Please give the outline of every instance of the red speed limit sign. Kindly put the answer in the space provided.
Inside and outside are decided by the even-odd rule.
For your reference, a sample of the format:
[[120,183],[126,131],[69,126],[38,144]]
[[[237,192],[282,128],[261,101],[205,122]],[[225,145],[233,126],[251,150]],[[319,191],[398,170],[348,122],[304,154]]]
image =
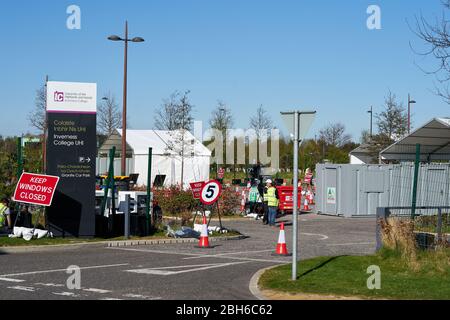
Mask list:
[[211,205],[215,203],[219,198],[222,192],[222,185],[218,181],[214,180],[207,182],[203,187],[201,191],[200,198],[201,202],[205,205]]

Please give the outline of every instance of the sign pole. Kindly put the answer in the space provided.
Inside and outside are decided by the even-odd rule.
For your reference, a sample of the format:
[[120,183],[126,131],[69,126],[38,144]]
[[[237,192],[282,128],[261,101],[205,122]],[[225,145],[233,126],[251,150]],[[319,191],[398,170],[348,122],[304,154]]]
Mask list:
[[314,120],[317,111],[292,111],[290,112],[281,112],[282,118],[289,132],[294,137],[294,162],[293,166],[294,174],[293,184],[294,189],[293,196],[294,196],[293,203],[293,250],[292,273],[292,280],[297,281],[298,243],[298,174],[299,146],[302,140],[304,140]]
[[293,249],[292,272],[292,280],[295,281],[297,280],[297,266],[298,244],[298,160],[299,138],[299,115],[298,111],[295,111],[294,116],[294,161],[293,165],[294,173],[293,188],[294,186],[293,199]]
[[[222,192],[222,186],[217,180],[213,180],[208,182],[203,186],[203,187],[200,193],[200,200],[204,209],[204,205],[211,206],[217,202]],[[208,226],[209,226],[212,218],[212,211],[209,218]]]
[[216,204],[217,205],[217,209],[219,220],[221,232],[223,230],[223,226],[222,223],[220,210],[219,206],[219,202],[218,200]]
[[[19,137],[17,141],[17,164],[18,168],[17,169],[17,180],[19,181],[21,176],[23,172],[23,160],[22,137]],[[21,214],[20,205],[18,202],[15,207],[16,213],[16,218],[14,222],[13,229],[15,228],[19,218]]]
[[147,184],[147,189],[146,210],[146,235],[150,235],[150,231],[155,223],[154,219],[153,218],[153,211],[151,215],[150,213],[152,211],[150,206],[154,204],[151,203],[151,191],[152,185],[151,187],[152,163],[152,155],[153,149],[149,147],[148,171]]

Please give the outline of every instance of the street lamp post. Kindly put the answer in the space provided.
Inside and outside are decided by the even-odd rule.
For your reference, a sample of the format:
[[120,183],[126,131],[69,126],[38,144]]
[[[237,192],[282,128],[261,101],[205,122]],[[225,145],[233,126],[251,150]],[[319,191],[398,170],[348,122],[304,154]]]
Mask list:
[[115,35],[108,37],[108,40],[115,41],[122,41],[125,43],[124,62],[124,72],[123,95],[123,106],[122,119],[123,123],[122,128],[122,142],[121,163],[121,175],[124,176],[126,175],[126,141],[127,119],[127,75],[128,53],[128,42],[133,42],[137,43],[146,41],[140,37],[135,37],[131,39],[128,38],[128,21],[126,21],[125,26],[125,39]]
[[415,104],[416,102],[415,100],[411,100],[410,95],[409,93],[408,96],[408,134],[410,134],[411,128],[411,104]]
[[[226,111],[225,107],[219,107],[221,123],[220,124],[222,128],[222,134],[226,133],[225,123]],[[216,179],[218,179],[219,165],[216,161],[217,166],[216,171]],[[225,143],[223,143],[222,148],[222,153],[224,152],[224,148],[226,148],[226,147]],[[223,142],[227,142],[226,141],[226,137],[223,137]],[[225,165],[223,165],[224,169],[225,170],[226,170]]]
[[373,107],[371,106],[369,111],[367,111],[370,115],[370,138],[372,137],[373,133]]

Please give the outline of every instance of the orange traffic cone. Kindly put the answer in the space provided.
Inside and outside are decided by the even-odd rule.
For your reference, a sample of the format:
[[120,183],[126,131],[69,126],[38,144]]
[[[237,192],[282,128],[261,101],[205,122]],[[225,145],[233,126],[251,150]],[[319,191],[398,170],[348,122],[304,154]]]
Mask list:
[[314,205],[314,197],[312,192],[310,191],[307,192],[307,196],[308,204],[310,205]]
[[310,203],[311,205],[315,205],[315,199],[314,194],[312,191],[310,194]]
[[246,199],[246,194],[245,190],[243,192],[242,190],[241,206],[240,208],[242,213],[243,212],[245,211]]
[[303,211],[306,212],[310,211],[308,200],[305,196],[304,205]]
[[280,229],[280,231],[278,243],[276,249],[276,251],[274,255],[289,256],[290,256],[287,249],[286,242],[285,234],[284,223],[282,223]]
[[203,215],[203,221],[202,230],[199,242],[198,248],[212,248],[209,243],[208,230],[206,215]]

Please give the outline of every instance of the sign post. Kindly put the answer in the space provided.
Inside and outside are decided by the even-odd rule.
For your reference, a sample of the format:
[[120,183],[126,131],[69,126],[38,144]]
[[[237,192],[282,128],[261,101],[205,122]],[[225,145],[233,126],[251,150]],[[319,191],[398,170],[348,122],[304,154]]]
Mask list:
[[[203,182],[198,182],[190,183],[190,185],[194,200],[195,199],[200,200],[201,195],[201,191],[203,187],[205,184],[205,182],[201,181]],[[196,212],[194,216],[193,223],[195,224],[196,219],[198,214],[198,208],[196,208]],[[202,208],[203,210],[203,205]]]
[[299,182],[298,173],[298,156],[299,146],[305,137],[314,120],[316,112],[314,111],[296,111],[292,112],[282,112],[282,117],[291,135],[293,135],[294,145],[294,160],[293,167],[294,174],[293,185],[294,189],[293,200],[293,241],[292,278],[293,282],[297,280],[298,243],[298,180]]
[[[219,219],[220,227],[222,231],[223,228],[218,203],[219,198],[222,192],[222,186],[220,182],[216,180],[213,180],[206,182],[203,186],[200,192],[200,200],[203,205],[203,209],[204,213],[202,214],[206,214],[204,209],[204,205],[212,205],[216,203],[217,203],[217,208]],[[211,213],[210,217],[208,226],[210,222],[212,217]]]
[[56,236],[91,237],[95,236],[95,164],[97,143],[96,142],[96,132],[97,88],[96,84],[82,83],[47,82],[47,109],[48,127],[47,150],[47,173],[61,178],[57,188],[53,205],[48,210],[48,222],[50,231]]

